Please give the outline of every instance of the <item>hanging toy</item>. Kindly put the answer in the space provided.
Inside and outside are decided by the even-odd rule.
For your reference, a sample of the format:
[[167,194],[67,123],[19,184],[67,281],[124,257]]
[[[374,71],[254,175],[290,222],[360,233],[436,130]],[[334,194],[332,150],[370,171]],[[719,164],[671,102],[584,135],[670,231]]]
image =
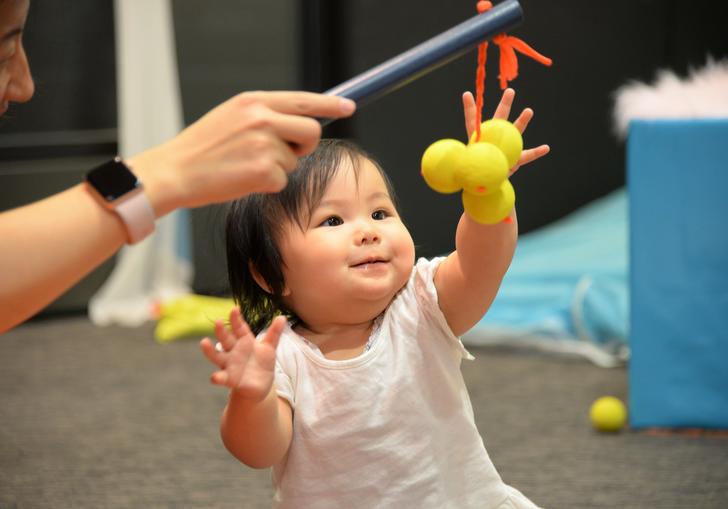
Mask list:
[[[476,128],[467,145],[455,139],[444,139],[434,142],[424,152],[421,163],[421,173],[427,184],[437,192],[448,194],[461,191],[464,210],[475,221],[482,224],[495,224],[503,221],[510,222],[509,215],[515,204],[515,193],[508,178],[510,169],[514,167],[520,158],[523,147],[522,135],[512,123],[501,119],[494,119],[481,123],[487,42],[482,42],[478,49],[478,65],[476,77]],[[515,50],[525,54],[546,65],[551,65],[551,59],[539,54],[520,39],[504,34],[500,34],[493,39],[500,49],[500,85],[503,90],[517,75],[518,65]],[[480,14],[493,7],[491,2],[479,1],[477,7]]]
[[513,208],[515,201],[515,193],[508,178],[509,170],[517,163],[522,151],[522,137],[514,125],[506,120],[492,119],[483,123],[481,127],[481,140],[475,141],[476,132],[468,145],[453,139],[445,139],[437,141],[428,147],[422,158],[422,174],[427,184],[433,189],[441,193],[453,193],[462,190],[462,200],[465,211],[476,221],[483,224],[493,224],[503,221]]

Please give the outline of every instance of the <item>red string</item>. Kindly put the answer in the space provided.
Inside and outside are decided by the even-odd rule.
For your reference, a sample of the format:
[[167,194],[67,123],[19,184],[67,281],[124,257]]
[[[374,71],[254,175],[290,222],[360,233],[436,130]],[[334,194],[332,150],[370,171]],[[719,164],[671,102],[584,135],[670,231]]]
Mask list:
[[[505,89],[509,81],[514,80],[518,74],[518,62],[516,52],[517,51],[529,57],[546,66],[552,65],[552,60],[536,51],[521,39],[503,33],[494,37],[493,42],[498,46],[500,55],[499,66],[499,80],[501,90]],[[478,45],[478,65],[476,75],[476,141],[480,141],[485,75],[485,67],[488,42],[487,41]],[[478,13],[483,13],[493,7],[490,1],[481,0],[477,2]]]

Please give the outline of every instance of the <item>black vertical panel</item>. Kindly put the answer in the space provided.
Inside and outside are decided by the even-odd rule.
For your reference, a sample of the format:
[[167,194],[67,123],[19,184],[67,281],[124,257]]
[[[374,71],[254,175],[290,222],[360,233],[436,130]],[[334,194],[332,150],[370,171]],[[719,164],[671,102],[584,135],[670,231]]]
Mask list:
[[299,0],[298,5],[299,21],[297,26],[299,37],[298,54],[301,64],[300,82],[303,89],[314,92],[322,92],[331,86],[335,79],[333,66],[338,58],[336,44],[339,35],[336,30],[336,3],[325,0]]
[[[347,65],[348,55],[347,37],[345,32],[348,28],[341,21],[346,18],[347,3],[335,0],[299,0],[298,30],[300,35],[299,39],[300,83],[303,90],[315,92],[324,92],[338,84],[350,72]],[[334,138],[347,138],[352,136],[352,124],[350,120],[341,120],[327,126],[323,131],[323,137]]]

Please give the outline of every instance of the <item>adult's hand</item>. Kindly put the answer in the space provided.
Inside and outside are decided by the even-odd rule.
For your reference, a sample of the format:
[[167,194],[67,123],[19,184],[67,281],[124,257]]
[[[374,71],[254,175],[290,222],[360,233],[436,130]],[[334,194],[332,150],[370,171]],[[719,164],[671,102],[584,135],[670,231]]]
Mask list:
[[180,207],[192,207],[222,202],[254,192],[276,192],[286,186],[287,173],[294,169],[298,158],[313,151],[321,137],[321,126],[316,117],[339,118],[352,115],[356,105],[348,99],[306,92],[245,92],[230,99],[212,110],[168,142],[128,160],[129,165],[142,180],[158,217]]

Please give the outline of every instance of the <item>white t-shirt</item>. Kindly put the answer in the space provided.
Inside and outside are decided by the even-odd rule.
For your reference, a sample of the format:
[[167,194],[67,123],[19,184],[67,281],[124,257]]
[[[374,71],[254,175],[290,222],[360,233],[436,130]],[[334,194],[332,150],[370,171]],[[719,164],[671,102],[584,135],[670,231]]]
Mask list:
[[460,369],[462,358],[472,358],[449,328],[438,305],[433,276],[442,257],[431,261],[419,259],[408,282],[389,306],[374,331],[370,349],[353,359],[329,360],[288,327],[284,331],[278,349],[275,381],[279,396],[289,401],[293,410],[293,437],[287,456],[273,468],[274,507],[315,509],[430,508],[536,508],[534,504],[515,489],[503,483],[490,460],[474,422],[473,411]]

